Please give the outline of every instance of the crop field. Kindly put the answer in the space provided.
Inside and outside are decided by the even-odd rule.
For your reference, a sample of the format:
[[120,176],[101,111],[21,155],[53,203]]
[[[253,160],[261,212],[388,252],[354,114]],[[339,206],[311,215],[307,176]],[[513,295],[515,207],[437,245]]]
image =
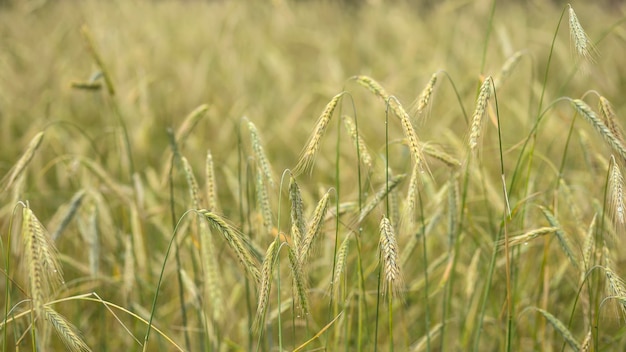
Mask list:
[[506,1],[259,1],[0,1],[0,347],[4,351],[626,351],[626,238],[626,139],[622,127],[626,113],[626,19],[624,9],[614,2]]

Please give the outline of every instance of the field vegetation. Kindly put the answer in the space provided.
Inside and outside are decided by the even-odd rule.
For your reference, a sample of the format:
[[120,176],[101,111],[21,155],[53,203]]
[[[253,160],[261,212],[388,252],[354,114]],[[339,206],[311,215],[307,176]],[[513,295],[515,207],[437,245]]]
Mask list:
[[371,2],[277,1],[265,3],[234,1],[32,1],[0,3],[0,251],[2,261],[0,338],[2,350],[142,351],[614,351],[625,350],[626,294],[624,261],[626,140],[623,133],[626,39],[623,11],[616,4],[448,0],[439,2]]

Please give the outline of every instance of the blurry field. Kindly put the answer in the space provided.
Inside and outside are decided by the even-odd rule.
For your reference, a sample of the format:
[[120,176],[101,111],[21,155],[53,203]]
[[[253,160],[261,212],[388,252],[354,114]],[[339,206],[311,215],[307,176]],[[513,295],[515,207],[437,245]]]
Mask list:
[[376,1],[342,5],[321,1],[228,2],[172,1],[30,1],[0,6],[0,192],[2,351],[56,350],[143,351],[292,351],[471,351],[617,351],[625,349],[626,293],[624,259],[626,145],[621,130],[626,82],[624,12],[616,5],[573,2],[571,12],[566,3],[466,1],[452,0],[420,4]]

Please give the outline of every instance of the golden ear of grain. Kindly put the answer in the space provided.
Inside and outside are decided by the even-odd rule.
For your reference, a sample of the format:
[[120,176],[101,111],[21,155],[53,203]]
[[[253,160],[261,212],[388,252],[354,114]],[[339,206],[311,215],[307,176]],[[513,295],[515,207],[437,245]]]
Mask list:
[[[559,229],[556,227],[543,227],[534,229],[524,233],[524,234],[517,236],[510,237],[508,240],[508,246],[511,247],[527,243],[538,237],[554,233]],[[507,242],[503,239],[497,242],[497,246],[498,250],[502,250]]]
[[585,273],[581,274],[581,278],[584,279],[584,276],[589,269],[591,268],[592,262],[591,262],[594,249],[595,241],[595,232],[597,216],[597,212],[594,216],[586,234],[584,243],[583,248],[583,262],[585,266]]
[[196,209],[200,209],[201,207],[200,193],[197,181],[193,173],[193,171],[188,161],[185,157],[181,155],[180,159],[182,163],[184,175],[188,185],[193,208]]
[[626,205],[624,201],[624,179],[620,168],[612,154],[610,159],[609,194],[610,201],[609,204],[609,210],[618,224],[623,225],[625,224],[626,214]]
[[507,59],[501,68],[500,72],[493,78],[493,83],[495,87],[500,88],[502,85],[511,74],[513,70],[517,65],[521,59],[525,51],[518,51]]
[[207,153],[206,163],[205,170],[205,176],[206,180],[205,183],[207,198],[207,210],[214,212],[217,210],[217,196],[214,166],[213,159],[210,149]]
[[370,77],[362,75],[359,76],[355,76],[350,79],[357,81],[357,83],[371,91],[374,94],[383,100],[385,103],[389,100],[390,96],[385,90],[377,81]]
[[306,233],[306,220],[304,214],[304,208],[302,199],[300,189],[293,175],[290,176],[289,191],[289,196],[291,204],[291,218],[292,230],[291,236],[296,253],[300,253],[300,250],[302,238]]
[[586,336],[581,345],[581,347],[580,351],[583,352],[590,352],[591,350],[592,336],[592,332],[590,328]]
[[260,279],[260,273],[256,263],[249,250],[247,250],[240,236],[223,218],[216,214],[205,210],[199,210],[198,212],[207,219],[210,224],[223,235],[227,242],[238,258],[240,262],[253,279],[258,283]]
[[441,333],[441,331],[444,325],[443,323],[438,323],[431,328],[427,333],[427,334],[423,336],[411,347],[410,351],[415,352],[426,351],[430,345],[432,340],[436,340]]
[[575,12],[571,5],[568,4],[569,23],[571,36],[574,42],[575,48],[579,56],[585,59],[590,61],[594,61],[594,56],[596,51],[579,21]]
[[438,72],[434,72],[429,81],[420,94],[415,104],[415,115],[420,116],[428,105],[431,99],[433,91],[434,91],[434,87],[437,81]]
[[178,129],[175,134],[175,140],[178,145],[183,145],[186,140],[195,127],[206,114],[210,107],[206,104],[202,104],[195,109],[187,115]]
[[29,207],[24,207],[22,211],[22,227],[21,231],[24,248],[25,258],[33,307],[39,317],[44,311],[44,305],[56,286],[63,282],[61,267],[58,260],[58,254],[51,239],[43,226]]
[[604,96],[600,96],[599,101],[598,108],[601,114],[603,121],[608,127],[609,129],[622,144],[626,144],[624,141],[624,134],[622,129],[618,122],[618,118],[615,112],[611,103]]
[[487,76],[484,80],[481,86],[477,100],[475,110],[472,117],[472,122],[470,130],[469,141],[469,145],[472,152],[476,150],[480,141],[482,125],[482,121],[486,110],[488,101],[491,95],[491,86],[492,80],[490,76]]
[[253,331],[260,332],[263,326],[268,306],[273,276],[274,263],[280,249],[280,242],[276,240],[269,245],[262,264],[260,275],[259,297],[258,300],[257,311],[253,325]]
[[67,348],[67,351],[78,352],[87,352],[91,350],[81,336],[77,328],[72,324],[62,315],[57,312],[52,308],[48,306],[44,306],[45,319],[53,326],[59,337]]
[[258,208],[260,209],[263,221],[264,230],[265,230],[267,234],[271,234],[273,227],[273,220],[271,207],[267,189],[264,181],[263,172],[259,167],[256,174],[256,181],[255,185],[257,198]]
[[448,166],[452,168],[457,168],[461,166],[461,162],[453,156],[436,147],[431,144],[427,143],[420,144],[424,154],[434,158],[442,162]]
[[391,288],[393,294],[397,296],[401,294],[403,284],[401,270],[399,264],[399,250],[394,230],[390,220],[385,216],[383,216],[380,223],[380,241],[379,239],[381,263],[383,270],[384,282],[383,291],[386,292]]
[[569,237],[563,230],[559,222],[554,215],[550,210],[540,205],[541,210],[551,226],[557,228],[555,232],[562,249],[570,261],[570,263],[576,268],[580,268],[579,263],[572,249],[571,243]]
[[612,297],[616,298],[618,300],[617,305],[619,308],[619,312],[616,308],[616,314],[619,319],[619,313],[620,311],[623,317],[626,321],[626,285],[622,279],[617,275],[613,269],[613,265],[608,247],[605,242],[603,246],[604,267],[606,279],[606,286],[607,294]]
[[419,140],[411,122],[408,114],[398,99],[388,94],[380,84],[369,76],[355,76],[351,78],[372,92],[382,100],[393,112],[400,120],[404,135],[407,140],[411,154],[416,164],[426,169],[429,167],[425,164],[423,155],[419,145]]
[[550,313],[542,309],[535,307],[533,309],[542,314],[546,319],[561,335],[574,351],[580,351],[581,346],[575,338],[571,332],[560,320]]
[[[396,188],[388,193],[387,199],[388,209],[388,217],[392,225],[393,229],[397,229],[400,222],[400,218],[399,201],[398,193]],[[391,171],[390,174],[391,176]]]
[[409,182],[409,186],[405,203],[406,201],[405,219],[408,219],[409,226],[415,224],[415,220],[417,207],[417,199],[419,188],[419,177],[420,171],[418,165],[414,164],[412,170]]
[[243,120],[247,122],[251,138],[252,145],[255,156],[260,168],[270,187],[273,188],[275,187],[275,183],[272,175],[271,168],[269,161],[265,153],[261,139],[258,131],[255,125],[250,121],[245,116]]
[[320,145],[321,140],[333,115],[334,111],[345,92],[341,92],[333,97],[329,103],[326,106],[319,118],[316,126],[306,145],[301,154],[301,156],[296,166],[293,171],[294,175],[299,175],[307,171],[311,171],[315,161],[315,157]]
[[321,231],[325,216],[329,206],[330,191],[329,189],[320,200],[317,205],[308,226],[300,248],[300,252],[298,254],[300,263],[304,267],[312,249],[314,240]]
[[421,149],[419,140],[411,122],[409,116],[400,103],[395,97],[391,97],[388,103],[391,109],[400,120],[402,127],[404,136],[408,143],[410,152],[413,158],[415,164],[428,171],[428,167],[426,163]]
[[579,99],[572,99],[571,102],[574,108],[583,116],[605,140],[620,157],[622,160],[626,161],[626,147],[610,129],[596,114],[585,102]]
[[354,143],[357,149],[359,159],[370,171],[373,167],[373,159],[367,148],[367,147],[363,139],[351,117],[343,115],[342,118],[347,131]]
[[44,132],[43,131],[36,134],[30,142],[26,150],[15,165],[12,167],[11,172],[8,176],[5,176],[6,181],[5,185],[2,190],[2,194],[9,189],[22,173],[28,164],[29,164],[40,145],[42,141],[44,136]]
[[204,291],[208,298],[208,302],[210,302],[212,315],[213,319],[219,322],[222,319],[224,303],[218,272],[218,262],[217,264],[218,253],[215,252],[215,248],[211,232],[206,221],[202,219],[198,222],[199,228],[199,236],[201,257],[200,257],[204,280]]
[[301,313],[301,316],[306,317],[309,313],[309,306],[307,294],[307,285],[305,277],[302,266],[298,258],[297,252],[291,246],[287,246],[288,250],[288,254],[291,272],[292,272],[294,288],[297,295],[298,300]]
[[341,244],[337,252],[336,259],[337,257],[336,263],[334,277],[337,283],[346,265],[348,251],[349,251],[350,242],[351,242],[354,232],[349,232],[344,239]]

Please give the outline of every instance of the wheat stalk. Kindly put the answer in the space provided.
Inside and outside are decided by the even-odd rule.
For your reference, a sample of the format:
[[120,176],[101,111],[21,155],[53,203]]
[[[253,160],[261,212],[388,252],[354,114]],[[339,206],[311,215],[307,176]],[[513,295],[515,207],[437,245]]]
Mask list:
[[319,149],[320,143],[335,110],[339,102],[345,93],[341,92],[333,97],[326,106],[319,118],[313,133],[309,139],[301,154],[301,156],[294,170],[294,174],[298,175],[312,168],[314,164],[316,154]]
[[393,227],[389,219],[385,216],[383,216],[380,223],[380,241],[379,239],[381,261],[383,270],[384,282],[383,291],[386,292],[390,287],[394,295],[399,295],[403,284],[401,270],[399,264],[399,249]]
[[477,100],[475,110],[472,117],[472,122],[470,130],[469,145],[471,151],[475,151],[478,146],[481,134],[482,125],[482,121],[485,113],[488,101],[491,95],[491,86],[492,80],[490,76],[487,76],[484,80],[481,86]]
[[108,92],[111,96],[115,95],[115,89],[111,77],[107,68],[103,60],[96,47],[95,42],[91,33],[88,26],[83,25],[81,29],[81,34],[82,34],[88,49],[94,60],[102,72],[102,73]]

